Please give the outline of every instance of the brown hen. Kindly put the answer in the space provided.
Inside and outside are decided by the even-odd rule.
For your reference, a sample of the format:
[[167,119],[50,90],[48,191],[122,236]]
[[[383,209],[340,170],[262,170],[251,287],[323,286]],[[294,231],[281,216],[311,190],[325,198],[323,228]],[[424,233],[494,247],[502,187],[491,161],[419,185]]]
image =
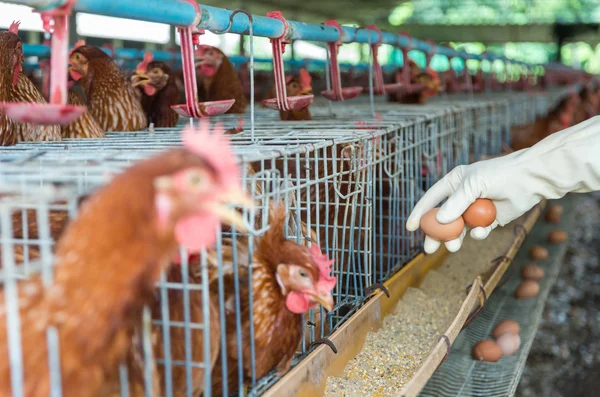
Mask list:
[[[411,84],[422,84],[426,86],[426,89],[418,92],[406,93],[401,90],[398,92],[388,94],[388,101],[394,102],[398,102],[406,104],[425,104],[428,99],[438,94],[442,88],[442,84],[440,81],[440,77],[437,72],[430,68],[426,68],[424,71],[411,59],[409,59],[410,69],[410,80]],[[396,82],[402,81],[402,69],[396,70]]]
[[[0,102],[23,102],[43,104],[47,103],[40,91],[23,72],[22,63],[24,59],[22,43],[17,34],[19,23],[13,23],[8,31],[0,32]],[[0,118],[0,145],[5,146],[13,145],[19,142],[34,141],[53,141],[61,139],[60,126],[54,126],[36,125],[28,123],[17,123],[3,114]]]
[[[214,135],[192,133],[184,135],[185,149],[175,149],[133,166],[87,200],[75,221],[68,226],[57,245],[54,284],[44,289],[38,276],[19,287],[22,361],[24,372],[24,396],[49,396],[50,379],[48,370],[46,329],[52,325],[58,333],[62,390],[62,396],[105,396],[111,382],[118,379],[118,365],[125,361],[141,328],[142,307],[154,301],[155,285],[163,271],[168,267],[180,243],[193,252],[213,243],[220,220],[242,224],[239,215],[225,209],[226,200],[246,202],[237,185],[239,174],[235,161],[227,145]],[[11,374],[8,356],[7,316],[3,314],[0,318],[0,396],[11,396]],[[0,294],[0,307],[6,307],[6,294]],[[110,222],[103,218],[111,213]]]
[[[62,138],[104,138],[105,134],[100,126],[88,110],[76,120],[72,123],[61,128],[61,132]],[[83,106],[86,105],[83,99],[77,93],[72,90],[69,90],[68,97],[68,103],[72,105],[79,105]]]
[[215,47],[207,45],[200,45],[195,52],[195,56],[198,86],[198,94],[200,102],[235,99],[234,103],[227,113],[244,113],[247,106],[247,102],[240,79],[228,57],[219,49]]
[[[303,67],[297,75],[290,75],[286,77],[286,95],[289,97],[293,96],[310,95],[313,93],[312,86],[312,79],[309,73]],[[286,111],[280,110],[280,119],[283,121],[289,121],[312,120],[312,117],[310,111],[310,106],[303,107],[305,108]],[[276,91],[274,85],[269,92],[269,98],[276,98]]]
[[[288,370],[301,340],[303,331],[302,314],[319,303],[331,311],[334,304],[331,290],[335,284],[335,278],[329,275],[332,262],[323,257],[318,246],[313,245],[310,249],[287,239],[284,232],[286,217],[285,206],[278,206],[269,213],[269,229],[257,242],[252,258],[252,275],[248,272],[249,264],[243,262],[249,255],[248,240],[240,239],[235,243],[225,240],[221,252],[223,265],[224,305],[226,319],[227,345],[221,348],[226,350],[228,391],[234,392],[239,387],[238,362],[242,361],[244,377],[243,382],[251,378],[253,369],[257,379],[261,378],[274,368],[280,376]],[[223,396],[223,365],[221,352],[212,372],[213,386],[212,395],[217,397]],[[211,296],[218,301],[218,278],[211,284]],[[240,327],[242,346],[238,346],[236,313],[241,317]],[[237,264],[239,285],[236,289],[233,257],[236,251]],[[254,326],[254,339],[250,340],[250,309]],[[254,368],[252,368],[251,351],[252,342],[254,347]],[[238,292],[240,306],[236,308],[236,291]],[[253,296],[252,307],[249,300],[250,292]],[[237,348],[241,348],[241,358]]]
[[100,48],[79,43],[80,45],[72,48],[69,58],[70,67],[69,72],[72,79],[79,82],[85,91],[88,109],[93,117],[104,131],[137,131],[147,127],[147,118],[140,102],[131,86],[119,68],[110,57]]
[[148,52],[144,55],[144,61],[138,65],[134,74],[131,78],[132,86],[136,87],[141,97],[141,103],[149,123],[153,123],[156,128],[166,128],[173,127],[177,124],[178,118],[178,114],[170,107],[177,104],[179,100],[179,89],[172,75],[173,71],[166,63],[152,60],[152,53]]

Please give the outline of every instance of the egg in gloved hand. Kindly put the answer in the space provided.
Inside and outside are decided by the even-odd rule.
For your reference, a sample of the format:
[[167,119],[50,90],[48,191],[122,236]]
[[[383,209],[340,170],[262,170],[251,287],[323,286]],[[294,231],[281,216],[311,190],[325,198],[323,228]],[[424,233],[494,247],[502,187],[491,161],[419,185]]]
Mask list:
[[420,222],[420,226],[426,235],[438,241],[445,242],[457,239],[463,231],[465,223],[469,226],[474,227],[486,227],[491,225],[494,221],[496,217],[496,209],[492,201],[487,199],[477,199],[474,203],[470,205],[463,215],[454,221],[448,224],[442,224],[437,221],[436,215],[440,208],[435,208],[424,214]]
[[435,208],[423,215],[420,222],[420,226],[424,233],[435,240],[444,242],[456,239],[460,236],[464,228],[464,221],[461,216],[456,220],[448,224],[441,224],[436,219],[436,215],[439,209],[440,208]]
[[485,227],[489,226],[493,223],[496,218],[496,208],[494,204],[491,200],[487,199],[477,199],[474,203],[469,206],[462,216],[466,224],[471,227]]

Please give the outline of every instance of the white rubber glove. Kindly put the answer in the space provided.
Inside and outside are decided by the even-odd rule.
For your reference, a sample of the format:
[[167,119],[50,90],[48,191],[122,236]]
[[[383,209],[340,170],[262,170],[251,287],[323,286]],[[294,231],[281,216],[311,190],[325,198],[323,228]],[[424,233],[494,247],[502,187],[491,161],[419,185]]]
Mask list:
[[[416,205],[407,221],[406,228],[410,231],[416,231],[419,227],[421,217],[447,197],[448,198],[436,215],[438,222],[445,224],[456,220],[478,198],[487,198],[493,201],[497,210],[497,218],[491,226],[483,228],[479,227],[471,230],[470,234],[472,238],[480,240],[486,238],[495,227],[506,225],[526,212],[543,199],[558,199],[570,192],[581,193],[600,190],[600,116],[596,116],[581,123],[549,136],[532,147],[497,158],[457,167],[430,188]],[[424,247],[426,253],[433,253],[441,246],[440,242],[426,236]],[[456,252],[461,246],[466,233],[466,229],[459,238],[445,243],[449,251]]]

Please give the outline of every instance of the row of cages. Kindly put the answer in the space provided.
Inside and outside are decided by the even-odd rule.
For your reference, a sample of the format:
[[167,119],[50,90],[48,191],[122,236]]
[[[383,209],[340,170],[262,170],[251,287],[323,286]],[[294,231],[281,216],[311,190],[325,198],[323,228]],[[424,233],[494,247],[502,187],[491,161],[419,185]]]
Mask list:
[[[320,307],[301,314],[302,335],[292,365],[306,357],[308,352],[347,320],[362,306],[374,287],[384,282],[422,250],[423,234],[406,232],[405,221],[422,194],[453,167],[500,154],[510,143],[510,126],[534,120],[567,92],[563,88],[541,94],[513,93],[438,98],[427,105],[398,105],[375,101],[376,115],[367,99],[341,104],[312,107],[313,121],[281,122],[272,110],[256,109],[254,128],[230,136],[243,172],[242,184],[256,203],[256,211],[245,213],[249,232],[244,234],[231,229],[219,231],[216,245],[194,259],[181,252],[181,263],[168,271],[157,286],[156,298],[142,332],[143,345],[155,347],[146,351],[144,366],[155,368],[144,372],[146,394],[158,377],[162,396],[185,396],[262,395],[285,371],[261,367],[257,361],[278,343],[256,345],[256,335],[264,331],[253,310],[240,310],[249,300],[255,308],[261,295],[253,287],[253,275],[260,266],[260,240],[277,231],[303,248],[317,243],[329,259],[334,259],[334,310],[327,313]],[[53,248],[67,220],[75,216],[84,198],[133,163],[180,144],[183,121],[177,128],[127,133],[108,133],[106,138],[23,144],[0,149],[0,234],[2,257],[1,276],[6,304],[0,311],[6,317],[9,339],[13,395],[24,395],[18,368],[21,352],[18,302],[23,282],[38,273],[46,282],[52,282]],[[134,395],[134,382],[125,364],[119,368],[120,395]],[[225,115],[212,118],[210,122],[236,125],[239,116]],[[46,354],[59,360],[61,347],[52,342]],[[274,340],[284,332],[271,323]],[[285,208],[285,219],[277,216],[278,204]],[[110,213],[99,219],[110,222]]]

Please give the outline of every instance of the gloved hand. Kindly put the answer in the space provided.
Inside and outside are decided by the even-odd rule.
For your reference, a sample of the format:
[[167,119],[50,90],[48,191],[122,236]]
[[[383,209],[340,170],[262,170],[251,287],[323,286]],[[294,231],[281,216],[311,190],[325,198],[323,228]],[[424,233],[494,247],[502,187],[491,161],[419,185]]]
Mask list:
[[[407,221],[406,228],[410,231],[416,231],[419,227],[421,217],[447,197],[448,198],[436,215],[437,221],[444,224],[454,221],[478,198],[487,198],[493,201],[497,210],[496,219],[491,226],[473,228],[470,233],[471,237],[478,240],[485,239],[494,228],[506,225],[526,212],[543,199],[557,199],[571,192],[581,193],[600,190],[600,116],[596,116],[581,123],[551,135],[530,148],[524,149],[501,157],[456,167],[430,188],[415,206]],[[448,250],[454,252],[459,251],[466,233],[466,227],[461,236],[457,239],[445,243]],[[426,236],[424,249],[426,253],[434,253],[442,243]]]

